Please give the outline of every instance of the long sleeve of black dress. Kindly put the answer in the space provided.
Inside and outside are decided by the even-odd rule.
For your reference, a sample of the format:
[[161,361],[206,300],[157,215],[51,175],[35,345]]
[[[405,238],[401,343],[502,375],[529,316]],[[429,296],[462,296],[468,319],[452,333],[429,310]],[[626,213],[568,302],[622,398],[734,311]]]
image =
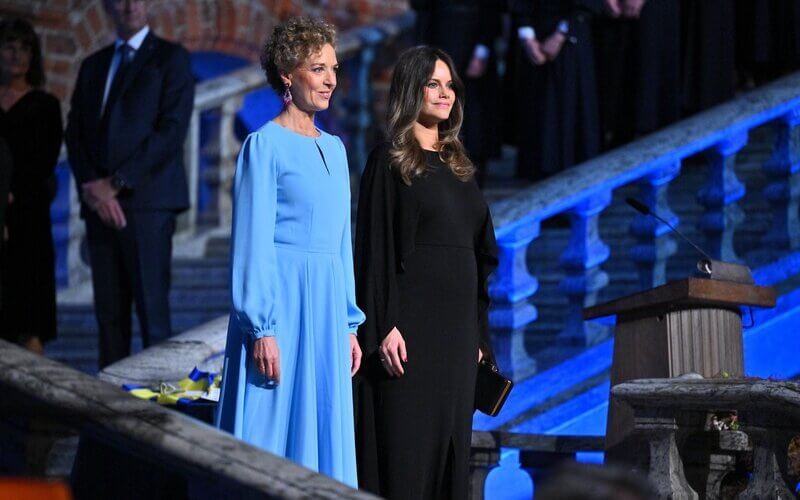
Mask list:
[[[386,335],[397,325],[398,307],[398,295],[397,274],[402,272],[404,256],[413,250],[413,238],[417,215],[412,196],[404,196],[402,183],[386,162],[386,147],[379,147],[374,150],[368,159],[360,184],[355,249],[355,276],[357,287],[357,302],[368,319],[359,329],[358,334],[365,360],[373,355]],[[399,203],[398,197],[403,197],[404,203]]]

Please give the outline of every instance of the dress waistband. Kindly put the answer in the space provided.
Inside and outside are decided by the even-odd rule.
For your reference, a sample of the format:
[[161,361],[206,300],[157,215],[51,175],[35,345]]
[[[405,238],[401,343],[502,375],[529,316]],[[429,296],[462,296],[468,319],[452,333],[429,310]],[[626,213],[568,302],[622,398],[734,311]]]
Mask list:
[[309,248],[304,246],[288,243],[274,242],[275,247],[289,250],[302,253],[320,254],[329,255],[335,255],[339,253],[339,249],[335,250],[313,248]]

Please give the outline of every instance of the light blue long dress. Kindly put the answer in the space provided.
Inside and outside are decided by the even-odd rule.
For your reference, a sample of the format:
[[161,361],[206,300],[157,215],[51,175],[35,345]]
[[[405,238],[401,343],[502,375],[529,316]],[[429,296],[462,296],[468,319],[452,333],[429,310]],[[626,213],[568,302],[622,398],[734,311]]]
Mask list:
[[[271,122],[247,137],[240,152],[235,175],[232,235],[232,306],[227,339],[220,403],[217,416],[218,426],[247,442],[357,488],[354,435],[349,336],[365,320],[355,301],[351,238],[349,174],[344,146],[338,137],[322,132],[316,139],[302,135]],[[275,336],[280,350],[281,377],[279,386],[271,383],[253,365],[251,350],[255,338]]]

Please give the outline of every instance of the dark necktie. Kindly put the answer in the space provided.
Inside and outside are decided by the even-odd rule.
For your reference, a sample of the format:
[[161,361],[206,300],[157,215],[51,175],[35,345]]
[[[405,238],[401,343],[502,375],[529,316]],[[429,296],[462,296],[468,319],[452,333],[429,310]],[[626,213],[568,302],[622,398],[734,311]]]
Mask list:
[[126,74],[134,55],[134,49],[126,43],[121,45],[117,49],[119,56],[119,60],[106,101],[104,110],[108,110],[112,103],[116,98],[121,89],[122,83],[124,82]]
[[100,122],[100,135],[99,139],[101,148],[101,152],[100,156],[104,171],[109,172],[112,171],[106,163],[108,161],[109,133],[109,110],[113,105],[119,94],[127,72],[129,68],[135,52],[131,46],[126,43],[117,48],[119,55],[119,60],[105,104]]

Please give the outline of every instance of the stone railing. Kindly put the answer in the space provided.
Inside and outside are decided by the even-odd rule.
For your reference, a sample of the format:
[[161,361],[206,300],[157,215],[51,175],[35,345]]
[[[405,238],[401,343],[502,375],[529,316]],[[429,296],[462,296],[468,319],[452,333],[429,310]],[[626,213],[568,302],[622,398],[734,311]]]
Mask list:
[[615,386],[612,390],[613,396],[630,405],[634,409],[635,436],[649,448],[649,459],[637,465],[646,471],[661,498],[733,498],[762,499],[795,499],[795,486],[798,480],[798,456],[789,457],[790,442],[800,433],[800,384],[758,379],[652,379],[632,381]]
[[[599,219],[610,204],[614,190],[630,184],[639,184],[639,197],[648,207],[675,225],[679,217],[669,208],[666,194],[671,181],[680,174],[683,160],[700,152],[708,160],[706,183],[697,190],[697,199],[704,209],[697,228],[705,235],[704,248],[714,258],[736,262],[733,244],[734,232],[744,217],[738,203],[748,188],[738,180],[734,170],[737,154],[747,143],[750,129],[773,122],[778,132],[771,157],[762,167],[769,180],[764,195],[771,205],[772,225],[761,244],[772,251],[796,249],[799,241],[797,173],[800,164],[800,73],[795,73],[712,109],[694,116],[537,183],[491,205],[500,253],[500,265],[490,289],[493,305],[489,319],[495,332],[496,349],[501,354],[513,351],[517,337],[524,327],[537,319],[537,311],[531,300],[540,285],[526,263],[529,247],[539,236],[542,221],[560,214],[568,215],[571,227],[569,241],[559,259],[564,275],[559,288],[568,300],[568,311],[562,337],[584,342],[598,325],[582,321],[581,309],[595,303],[599,292],[609,284],[609,275],[600,267],[609,259],[610,250],[599,234]],[[667,226],[650,217],[638,215],[631,219],[630,232],[637,240],[627,257],[637,263],[641,288],[664,284],[666,261],[677,249]],[[513,370],[513,361],[502,365]]]
[[203,499],[232,498],[275,498],[279,499],[328,498],[370,499],[376,497],[350,488],[329,478],[257,449],[200,422],[150,402],[136,399],[116,386],[33,354],[0,339],[0,461],[0,475],[15,475],[62,478],[70,476],[76,498],[147,498],[158,492],[163,497]]
[[470,500],[482,500],[485,496],[485,485],[488,474],[499,465],[501,448],[519,450],[519,467],[528,474],[535,487],[546,481],[555,468],[565,462],[575,461],[577,452],[601,452],[604,447],[604,436],[594,436],[542,435],[504,432],[483,432],[473,431],[470,461]]
[[[257,63],[226,75],[197,84],[194,108],[184,148],[185,164],[189,181],[191,207],[182,224],[184,230],[193,231],[197,222],[198,194],[204,183],[216,197],[215,209],[218,225],[225,226],[230,224],[232,202],[231,197],[231,184],[234,172],[236,158],[241,144],[234,132],[234,122],[247,93],[268,86],[263,71]],[[350,162],[354,172],[360,170],[366,162],[367,146],[367,133],[373,125],[373,95],[370,83],[376,55],[381,48],[410,33],[415,19],[413,12],[409,11],[388,19],[348,31],[340,35],[337,46],[337,56],[344,71],[340,72],[338,98],[333,100],[332,111],[343,128]],[[210,171],[201,176],[200,171],[200,113],[217,109],[221,117],[216,137],[212,140],[216,148],[216,161]]]
[[[220,372],[227,328],[227,318],[220,318],[144,350],[107,367],[99,374],[100,378],[117,386],[124,384],[157,385],[163,381],[175,381],[185,377],[195,366],[204,371]],[[560,436],[521,434],[505,432],[482,432],[474,431],[472,437],[472,446],[470,462],[471,500],[481,500],[484,496],[486,479],[491,470],[499,466],[501,448],[519,450],[519,465],[531,478],[534,484],[539,484],[554,467],[566,461],[574,460],[577,452],[602,452],[604,439],[600,436]]]

